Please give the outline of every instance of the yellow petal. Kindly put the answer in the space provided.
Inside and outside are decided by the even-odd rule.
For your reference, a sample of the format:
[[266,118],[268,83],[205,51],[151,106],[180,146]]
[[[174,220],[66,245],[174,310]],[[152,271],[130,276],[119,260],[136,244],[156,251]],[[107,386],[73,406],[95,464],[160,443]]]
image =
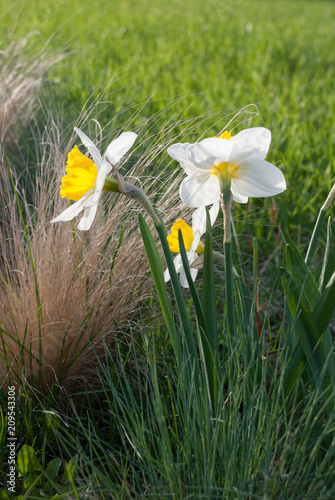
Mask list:
[[77,201],[88,191],[94,188],[95,182],[97,175],[97,168],[93,161],[80,152],[77,146],[75,146],[68,155],[66,170],[67,174],[62,179],[62,184],[60,190],[61,197],[65,197],[71,200]]
[[178,233],[179,229],[181,230],[185,246],[186,251],[189,251],[194,239],[193,235],[193,231],[191,227],[182,220],[184,219],[178,218],[171,228],[171,235],[168,235],[167,238],[171,252],[180,253],[179,243],[178,238]]

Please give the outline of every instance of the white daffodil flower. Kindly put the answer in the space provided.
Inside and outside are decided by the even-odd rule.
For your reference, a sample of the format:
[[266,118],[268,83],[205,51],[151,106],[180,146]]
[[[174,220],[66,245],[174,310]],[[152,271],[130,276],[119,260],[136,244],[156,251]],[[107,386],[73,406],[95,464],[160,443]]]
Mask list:
[[184,205],[195,208],[205,206],[219,201],[222,190],[230,189],[236,202],[247,203],[249,197],[263,197],[272,196],[280,193],[286,189],[286,184],[284,176],[278,168],[264,159],[268,152],[271,140],[271,133],[267,128],[257,127],[244,130],[232,137],[230,132],[225,132],[218,137],[207,138],[199,142],[193,143],[180,143],[170,146],[167,151],[170,156],[179,162],[187,175],[180,185],[180,195]]
[[[62,184],[60,190],[61,197],[65,197],[76,202],[51,221],[52,223],[71,220],[82,211],[84,211],[83,216],[78,226],[78,230],[89,230],[93,222],[97,209],[99,199],[103,190],[117,191],[117,183],[107,177],[112,167],[126,154],[133,144],[138,134],[131,132],[124,132],[116,139],[110,143],[104,155],[101,157],[97,148],[91,140],[79,128],[73,128],[81,140],[84,146],[88,149],[93,161],[81,153],[76,145],[68,155],[66,167],[66,174],[62,179]],[[109,162],[104,158],[108,158]]]
[[[201,207],[194,212],[192,216],[192,228],[187,224],[181,218],[176,220],[171,229],[171,234],[167,236],[167,238],[171,252],[179,253],[174,259],[174,263],[176,271],[180,276],[180,282],[183,287],[188,288],[189,286],[187,281],[186,274],[184,270],[180,253],[178,234],[179,229],[181,230],[190,267],[191,276],[194,282],[197,276],[199,267],[195,268],[191,267],[198,257],[198,254],[204,254],[204,244],[200,240],[201,236],[206,232],[206,211],[205,207]],[[217,201],[209,211],[211,223],[213,225],[217,217],[220,206]],[[167,268],[164,274],[165,282],[170,281],[170,274]]]

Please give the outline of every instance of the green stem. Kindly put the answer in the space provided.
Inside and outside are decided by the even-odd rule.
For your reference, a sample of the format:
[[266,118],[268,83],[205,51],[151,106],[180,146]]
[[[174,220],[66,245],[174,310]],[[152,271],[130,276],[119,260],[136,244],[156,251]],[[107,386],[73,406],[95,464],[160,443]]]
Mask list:
[[335,184],[334,184],[325,202],[321,208],[319,212],[317,220],[314,228],[309,246],[307,252],[306,256],[305,261],[308,267],[310,266],[315,254],[317,243],[320,233],[323,221],[325,217],[327,211],[329,207],[335,196]]
[[119,190],[118,181],[115,179],[107,175],[105,181],[103,188],[104,191],[119,192],[120,192]]
[[227,314],[228,325],[230,334],[233,336],[235,335],[235,322],[234,299],[233,274],[232,249],[230,214],[231,210],[232,194],[230,190],[224,189],[222,192],[222,197],[221,204],[223,213],[224,225],[224,250],[225,262],[226,284],[226,292]]

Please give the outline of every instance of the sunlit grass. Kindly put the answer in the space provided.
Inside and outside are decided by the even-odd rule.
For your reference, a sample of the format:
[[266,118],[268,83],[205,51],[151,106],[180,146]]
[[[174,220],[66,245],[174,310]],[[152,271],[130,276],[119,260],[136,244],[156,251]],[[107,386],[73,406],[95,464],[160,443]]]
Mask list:
[[[122,110],[122,115],[114,124],[119,126],[127,116],[126,107],[154,95],[138,118],[138,125],[166,105],[166,101],[183,96],[172,111],[175,122],[182,116],[198,116],[210,110],[221,108],[223,113],[230,108],[237,109],[254,102],[260,110],[260,118],[254,120],[253,125],[266,125],[273,133],[272,150],[268,160],[280,165],[286,176],[290,188],[283,198],[288,210],[278,212],[280,222],[302,231],[304,239],[306,230],[316,214],[315,202],[329,191],[334,173],[333,138],[330,132],[333,126],[335,54],[330,48],[334,45],[334,29],[335,7],[332,2],[297,1],[293,2],[240,1],[236,2],[172,0],[166,4],[144,0],[131,4],[119,1],[111,3],[99,2],[88,4],[74,0],[70,2],[58,1],[51,3],[34,0],[14,8],[8,2],[8,10],[2,21],[5,26],[19,36],[33,30],[35,43],[28,49],[33,51],[45,43],[51,48],[61,48],[69,56],[49,74],[50,101],[65,116],[65,123],[72,123],[90,97],[109,84],[112,105],[100,120],[105,123]],[[196,141],[198,132],[187,138]],[[220,130],[226,125],[223,121],[217,125]]]

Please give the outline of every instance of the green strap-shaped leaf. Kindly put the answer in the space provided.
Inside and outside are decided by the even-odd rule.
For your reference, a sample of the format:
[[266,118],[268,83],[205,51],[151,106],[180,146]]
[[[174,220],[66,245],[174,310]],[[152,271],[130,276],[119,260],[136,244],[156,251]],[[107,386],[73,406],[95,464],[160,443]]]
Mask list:
[[313,315],[315,322],[318,326],[318,329],[321,334],[325,331],[329,330],[328,326],[334,310],[335,306],[335,270],[333,273],[320,298],[320,299],[314,310]]
[[290,253],[286,253],[287,263],[287,270],[293,280],[299,289],[303,290],[307,301],[313,310],[321,296],[316,283],[310,271],[301,254],[292,240],[286,232],[281,227],[281,233],[286,244],[290,249]]
[[335,268],[335,243],[331,227],[331,216],[328,220],[327,231],[327,239],[325,251],[323,260],[323,264],[319,284],[319,289],[321,293],[329,281],[330,280]]
[[[323,393],[325,398],[329,395],[328,392],[332,387],[334,382],[332,375],[333,353],[326,351],[322,336],[319,331],[311,311],[309,311],[306,302],[301,297],[294,283],[290,278],[289,274],[283,269],[281,269],[281,276],[286,298],[292,318],[294,318],[296,328],[305,357],[313,375],[311,382],[314,387],[319,389]],[[300,348],[295,354],[297,363],[302,362],[302,355],[299,362],[298,354],[301,354]],[[335,403],[331,401],[328,407],[331,411]]]
[[206,207],[206,227],[205,246],[204,259],[202,283],[202,290],[201,301],[204,314],[208,328],[209,337],[208,339],[213,353],[217,352],[218,348],[217,317],[216,297],[215,293],[214,276],[213,250],[212,245],[212,234],[210,217],[208,207]]
[[319,237],[324,218],[325,218],[326,212],[323,208],[324,207],[321,207],[313,231],[308,248],[306,255],[305,261],[308,267],[310,267],[312,263],[316,250],[317,244]]
[[167,239],[166,230],[162,220],[160,223],[155,225],[157,231],[160,239],[170,275],[171,282],[178,309],[180,319],[183,330],[186,347],[186,349],[183,353],[185,362],[187,359],[190,364],[190,368],[188,372],[188,377],[194,377],[195,383],[199,390],[200,377],[199,379],[200,371],[198,355],[195,345],[193,333],[189,319],[181,288],[174,264],[172,256]]
[[217,383],[216,360],[217,351],[213,352],[210,338],[210,334],[203,309],[195,286],[191,274],[185,247],[181,230],[179,228],[178,235],[179,245],[183,266],[189,286],[195,308],[196,316],[200,334],[199,338],[200,346],[200,351],[202,356],[206,374],[212,406],[213,413],[215,414],[216,410],[218,392],[217,391]]
[[297,380],[303,373],[306,367],[307,360],[302,346],[301,342],[298,342],[295,347],[291,356],[284,370],[283,375],[283,382],[284,394],[288,395],[294,387]]
[[[287,262],[287,270],[296,286],[300,291],[300,295],[304,294],[307,302],[312,310],[314,311],[321,297],[319,290],[313,276],[312,276],[311,272],[297,248],[291,239],[284,230],[281,229],[282,234],[287,244],[287,250],[286,254]],[[319,334],[324,334],[324,339],[326,351],[329,352],[332,348],[332,340],[331,333],[329,328],[325,329]]]
[[146,252],[150,267],[154,280],[160,303],[164,317],[169,333],[174,351],[178,362],[182,363],[182,355],[180,343],[177,333],[172,312],[167,294],[162,266],[156,245],[151,233],[144,219],[140,213],[139,215],[139,223],[140,229]]

